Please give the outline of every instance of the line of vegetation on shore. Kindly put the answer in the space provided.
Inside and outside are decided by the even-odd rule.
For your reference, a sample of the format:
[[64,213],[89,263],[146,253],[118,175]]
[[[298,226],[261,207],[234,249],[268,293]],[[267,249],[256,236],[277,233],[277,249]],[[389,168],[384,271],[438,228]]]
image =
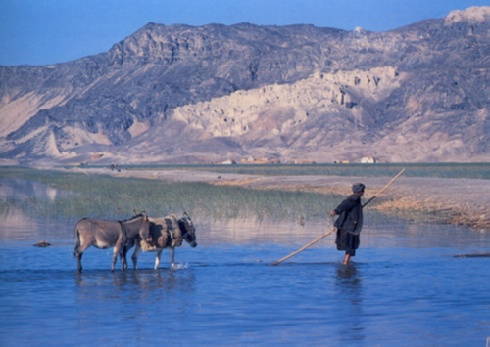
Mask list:
[[401,169],[405,168],[404,177],[411,177],[458,178],[477,179],[490,179],[490,163],[381,163],[371,164],[355,163],[353,164],[256,164],[202,165],[121,165],[118,167],[125,167],[131,170],[163,170],[186,169],[198,171],[207,171],[219,173],[225,173],[259,175],[314,175],[337,176],[366,177],[391,177],[398,173]]
[[[0,212],[4,213],[10,208],[22,209],[27,215],[40,216],[89,216],[103,218],[125,218],[134,210],[145,210],[151,215],[158,216],[186,211],[202,218],[217,220],[240,218],[291,220],[306,222],[312,218],[324,218],[327,211],[335,206],[341,197],[330,192],[302,189],[273,189],[257,190],[236,186],[224,186],[198,182],[174,182],[153,179],[121,177],[115,178],[109,175],[78,173],[56,170],[39,170],[21,167],[2,167],[0,171],[0,179],[18,179],[40,183],[66,194],[58,194],[56,199],[40,196],[36,196],[24,199],[11,197],[0,201]],[[213,168],[216,173],[242,173],[262,175],[293,174],[298,176],[316,174],[327,171],[332,175],[349,176],[361,176],[370,177],[377,176],[388,177],[398,172],[402,165],[395,164],[377,165],[275,165],[213,165],[152,166],[155,171],[162,170],[187,169],[209,171]],[[383,198],[374,200],[370,206],[372,211],[379,211],[373,218],[386,218],[392,216],[414,221],[459,224],[482,230],[488,230],[488,221],[470,211],[462,210],[460,206],[448,206],[447,202],[422,204],[412,199],[393,199]],[[458,178],[485,178],[490,170],[490,164],[472,164],[412,164],[407,172],[407,176]],[[132,166],[128,170],[148,170],[149,166]]]

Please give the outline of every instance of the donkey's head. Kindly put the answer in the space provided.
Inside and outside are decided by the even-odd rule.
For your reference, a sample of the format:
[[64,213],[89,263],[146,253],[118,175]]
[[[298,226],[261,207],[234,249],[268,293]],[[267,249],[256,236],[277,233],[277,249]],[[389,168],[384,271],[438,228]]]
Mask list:
[[183,233],[182,238],[188,242],[191,246],[192,247],[196,247],[198,244],[196,240],[196,230],[194,225],[189,215],[185,212],[182,218],[178,220],[179,226]]

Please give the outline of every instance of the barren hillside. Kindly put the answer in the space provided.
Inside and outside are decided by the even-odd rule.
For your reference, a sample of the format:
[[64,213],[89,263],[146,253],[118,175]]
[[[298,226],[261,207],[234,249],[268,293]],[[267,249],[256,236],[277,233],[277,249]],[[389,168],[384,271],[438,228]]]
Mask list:
[[108,52],[60,65],[36,67],[0,67],[0,162],[5,163],[62,163],[75,164],[83,162],[128,163],[188,163],[219,162],[223,160],[301,162],[359,161],[368,156],[384,162],[413,161],[488,161],[489,106],[490,6],[452,12],[447,18],[416,23],[388,32],[374,33],[358,28],[352,31],[315,27],[310,25],[262,26],[244,23],[229,26],[214,24],[197,27],[150,23],[117,44]]

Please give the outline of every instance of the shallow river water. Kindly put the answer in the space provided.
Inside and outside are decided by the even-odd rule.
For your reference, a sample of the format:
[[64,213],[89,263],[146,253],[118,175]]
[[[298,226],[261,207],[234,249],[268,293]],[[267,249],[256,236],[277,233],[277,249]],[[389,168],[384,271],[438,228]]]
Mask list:
[[[343,254],[335,250],[333,236],[329,236],[303,252],[276,266],[270,264],[304,245],[330,228],[329,221],[308,222],[305,226],[251,221],[198,222],[198,248],[191,248],[186,243],[176,250],[176,269],[169,269],[169,251],[164,251],[159,271],[153,271],[154,253],[141,253],[138,272],[132,269],[122,272],[119,260],[115,273],[110,272],[112,250],[87,249],[83,259],[84,271],[78,275],[73,255],[73,230],[76,220],[30,219],[10,210],[0,224],[0,346],[7,346],[152,346],[157,345],[180,346],[200,345],[247,346],[263,345],[376,346],[487,346],[490,338],[490,257],[454,257],[463,254],[490,253],[490,235],[450,226],[409,224],[398,220],[374,221],[367,218],[360,248],[352,264],[347,267],[341,264]],[[43,238],[52,245],[43,249],[31,245]]]

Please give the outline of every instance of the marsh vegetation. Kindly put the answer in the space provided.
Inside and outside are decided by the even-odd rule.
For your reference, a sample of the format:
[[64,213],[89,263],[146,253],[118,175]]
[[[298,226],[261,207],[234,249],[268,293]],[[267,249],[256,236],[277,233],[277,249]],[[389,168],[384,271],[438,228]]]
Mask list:
[[[213,184],[196,181],[182,181],[129,177],[111,177],[109,167],[99,171],[89,169],[76,172],[61,170],[41,170],[19,167],[3,167],[0,171],[0,181],[33,182],[42,186],[47,193],[26,195],[6,194],[0,200],[0,213],[4,214],[11,210],[21,210],[24,215],[34,217],[63,217],[126,218],[134,212],[144,210],[151,216],[162,216],[186,211],[198,220],[221,221],[241,219],[261,221],[266,220],[301,223],[326,218],[326,212],[339,202],[340,193],[313,188],[289,189],[251,189],[242,186]],[[434,179],[446,178],[490,180],[490,165],[486,163],[471,163],[465,164],[443,163],[439,164],[381,164],[371,165],[361,164],[339,165],[332,164],[304,165],[195,165],[126,166],[123,170],[134,173],[145,171],[155,173],[182,170],[213,172],[218,175],[237,174],[280,177],[285,175],[301,177],[315,175],[320,176],[379,177],[386,178],[386,182],[402,168],[407,168],[403,176]],[[485,220],[481,221],[481,212],[471,213],[466,205],[456,202],[453,207],[449,200],[436,201],[425,199],[425,204],[408,196],[396,200],[385,198],[376,200],[371,204],[372,218],[382,218],[385,213],[405,219],[471,225],[477,225],[481,228],[486,228]]]
[[88,216],[104,218],[119,218],[126,217],[134,211],[144,210],[150,215],[164,215],[184,211],[194,216],[206,217],[213,220],[244,218],[263,219],[281,219],[299,218],[304,220],[325,215],[325,205],[337,201],[336,196],[325,196],[317,193],[251,190],[239,187],[219,186],[198,182],[170,182],[157,180],[134,178],[115,178],[108,175],[75,173],[17,168],[3,168],[0,174],[0,179],[34,181],[44,185],[45,189],[58,192],[55,198],[51,195],[9,197],[0,201],[0,213],[4,214],[10,209],[21,209],[27,216],[38,217],[59,217]]

